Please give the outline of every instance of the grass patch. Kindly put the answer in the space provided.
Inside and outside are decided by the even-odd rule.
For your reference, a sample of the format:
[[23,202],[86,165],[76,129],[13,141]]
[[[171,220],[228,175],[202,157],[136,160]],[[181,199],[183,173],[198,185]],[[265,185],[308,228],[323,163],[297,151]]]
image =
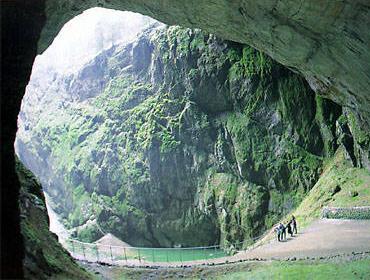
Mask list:
[[245,279],[301,279],[299,280],[308,279],[332,279],[338,276],[341,279],[367,279],[370,274],[370,260],[359,260],[354,262],[327,263],[317,262],[311,263],[299,262],[295,263],[283,262],[273,262],[267,265],[262,265],[248,272],[244,271],[237,272],[226,275],[221,275],[214,278],[216,279],[226,279],[230,280]]
[[[301,227],[307,226],[311,221],[320,217],[321,215],[322,208],[326,206],[331,207],[343,207],[366,206],[370,205],[370,172],[364,169],[352,167],[345,158],[344,152],[342,149],[338,149],[333,159],[325,165],[323,172],[318,181],[297,209],[293,213],[297,218],[297,220]],[[353,192],[358,192],[357,196],[352,195]]]
[[[174,268],[164,268],[156,269],[134,268],[116,267],[104,268],[102,267],[98,269],[102,275],[114,279],[128,279],[132,280],[139,279],[214,279],[222,280],[253,279],[316,279],[334,279],[336,276],[339,279],[367,279],[370,274],[370,258],[353,260],[343,259],[339,259],[328,261],[306,261],[286,262],[282,261],[262,262],[249,262],[208,267]],[[96,270],[96,266],[92,269]]]
[[[227,256],[227,255],[223,250],[217,249],[175,249],[169,248],[171,249],[161,248],[154,248],[152,249],[146,249],[140,250],[141,258],[144,258],[145,261],[162,262],[179,262],[196,260],[200,260],[217,258]],[[138,260],[138,253],[133,257]],[[137,249],[134,250],[137,251]]]

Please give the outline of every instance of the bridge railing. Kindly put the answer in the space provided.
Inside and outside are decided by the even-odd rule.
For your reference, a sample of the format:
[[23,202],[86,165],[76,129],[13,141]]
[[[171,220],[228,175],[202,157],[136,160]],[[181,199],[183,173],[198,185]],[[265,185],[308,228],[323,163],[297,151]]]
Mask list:
[[87,243],[72,239],[65,239],[60,241],[64,247],[68,250],[75,259],[88,261],[91,262],[100,262],[112,264],[143,265],[146,263],[182,263],[188,261],[202,261],[229,256],[244,248],[245,246],[245,242],[231,243],[226,246],[215,245],[213,246],[174,248],[155,248],[133,247],[126,247],[92,243]]

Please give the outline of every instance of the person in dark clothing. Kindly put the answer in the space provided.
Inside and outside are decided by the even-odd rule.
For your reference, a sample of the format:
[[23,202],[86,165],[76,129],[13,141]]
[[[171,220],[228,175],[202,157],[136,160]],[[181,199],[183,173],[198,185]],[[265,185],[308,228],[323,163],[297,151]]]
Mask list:
[[287,225],[286,227],[287,229],[288,234],[290,234],[292,238],[293,236],[292,223],[292,219]]
[[280,241],[286,240],[286,229],[285,227],[281,222],[279,226],[280,230]]
[[297,234],[297,224],[296,220],[294,216],[292,216],[291,223],[293,232],[296,234]]
[[281,231],[280,230],[280,226],[277,226],[275,229],[275,231],[277,235],[277,239],[280,243],[281,239],[280,241],[280,235]]

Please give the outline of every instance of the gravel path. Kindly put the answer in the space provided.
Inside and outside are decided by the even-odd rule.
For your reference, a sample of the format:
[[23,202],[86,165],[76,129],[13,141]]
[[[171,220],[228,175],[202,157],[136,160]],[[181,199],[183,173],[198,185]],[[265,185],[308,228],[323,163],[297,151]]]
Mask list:
[[370,220],[346,220],[322,219],[314,222],[302,232],[293,237],[287,237],[287,241],[283,242],[279,242],[275,240],[252,250],[246,253],[240,253],[237,255],[249,258],[284,259],[290,257],[295,257],[299,258],[306,257],[313,257],[328,256],[356,252],[370,251]]

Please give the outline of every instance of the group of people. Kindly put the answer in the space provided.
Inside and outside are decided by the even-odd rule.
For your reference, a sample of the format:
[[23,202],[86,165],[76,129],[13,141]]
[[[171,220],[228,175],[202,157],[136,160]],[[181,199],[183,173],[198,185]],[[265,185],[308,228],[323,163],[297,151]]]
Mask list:
[[291,219],[286,225],[285,227],[283,223],[280,223],[275,229],[275,231],[277,235],[277,240],[280,242],[286,240],[286,232],[291,235],[292,238],[294,233],[297,234],[297,224],[296,220],[294,216],[293,215]]

